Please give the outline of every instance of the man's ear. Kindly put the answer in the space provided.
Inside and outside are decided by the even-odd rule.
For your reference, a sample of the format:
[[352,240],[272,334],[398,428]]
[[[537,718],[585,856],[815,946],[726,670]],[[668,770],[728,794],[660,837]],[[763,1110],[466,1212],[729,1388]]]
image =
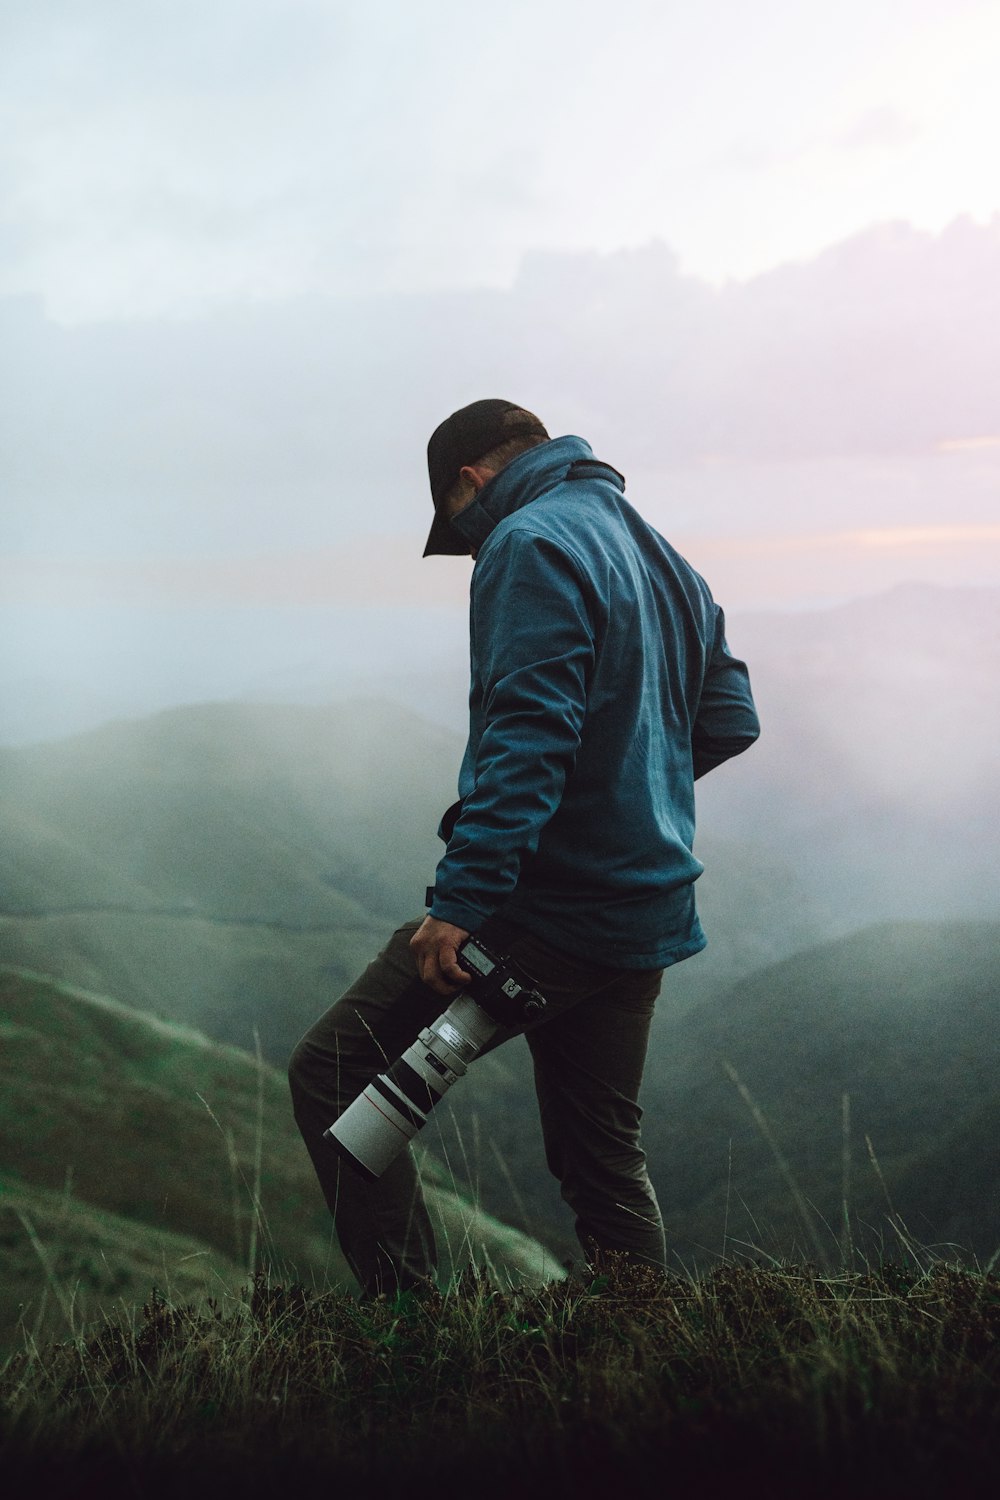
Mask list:
[[461,468],[459,472],[461,478],[474,486],[477,494],[494,475],[495,471],[479,465],[466,465]]

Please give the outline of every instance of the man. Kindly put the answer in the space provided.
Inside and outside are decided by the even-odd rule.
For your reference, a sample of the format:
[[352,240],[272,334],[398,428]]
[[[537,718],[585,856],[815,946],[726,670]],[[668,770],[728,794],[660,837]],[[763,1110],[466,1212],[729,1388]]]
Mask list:
[[576,1219],[577,1236],[591,1262],[610,1250],[661,1268],[665,1260],[662,1222],[640,1143],[638,1096],[650,1023],[663,969],[705,947],[692,889],[703,868],[693,854],[695,779],[751,745],[759,732],[746,669],[726,649],[723,616],[702,579],[624,500],[624,479],[576,436],[551,439],[537,417],[508,401],[484,400],[463,408],[436,428],[427,450],[435,517],[424,553],[472,554],[470,734],[459,778],[460,799],[438,830],[446,842],[426,920],[401,927],[377,960],[298,1045],[289,1070],[296,1114],[352,1269],[370,1294],[427,1282],[434,1275],[436,1247],[409,1150],[371,1185],[342,1163],[322,1133],[374,1076],[403,1052],[465,981],[459,946],[473,932],[504,951],[532,975],[548,1002],[542,1017],[527,1027],[547,1160]]

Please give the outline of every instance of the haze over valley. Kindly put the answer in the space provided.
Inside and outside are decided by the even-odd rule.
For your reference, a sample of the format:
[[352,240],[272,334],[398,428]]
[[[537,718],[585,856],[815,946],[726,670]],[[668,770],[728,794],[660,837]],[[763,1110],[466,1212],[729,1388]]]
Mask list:
[[[661,1189],[674,1253],[690,1264],[763,1235],[770,1254],[792,1246],[812,1252],[905,1232],[988,1257],[997,1238],[991,1036],[998,1034],[996,831],[1000,823],[993,753],[1000,644],[1000,591],[910,587],[814,614],[750,616],[732,626],[732,642],[750,659],[765,731],[754,750],[699,784],[699,901],[710,949],[666,974],[645,1086],[647,1148]],[[280,1070],[300,1033],[341,992],[401,920],[418,913],[438,855],[437,819],[452,797],[462,741],[456,731],[388,698],[316,704],[235,702],[180,707],[44,744],[0,750],[0,804],[6,832],[0,866],[0,959],[12,974],[44,974],[262,1056]],[[566,1217],[541,1159],[527,1051],[519,1041],[477,1065],[432,1133],[460,1193],[548,1247],[554,1260],[574,1254]],[[841,1222],[841,1111],[854,1109],[850,1216]],[[805,1216],[752,1111],[761,1110],[811,1209]],[[8,1159],[16,1175],[50,1190],[53,1173]],[[197,1235],[197,1225],[169,1220],[162,1227]],[[431,672],[410,691],[431,690]],[[72,1150],[63,1167],[79,1177]]]

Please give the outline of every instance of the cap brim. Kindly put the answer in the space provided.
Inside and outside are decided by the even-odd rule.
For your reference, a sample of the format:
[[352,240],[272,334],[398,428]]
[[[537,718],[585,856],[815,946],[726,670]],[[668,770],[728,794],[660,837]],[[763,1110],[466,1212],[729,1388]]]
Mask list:
[[471,546],[450,524],[446,517],[440,513],[436,513],[429,533],[423,556],[439,555],[468,556],[471,552]]

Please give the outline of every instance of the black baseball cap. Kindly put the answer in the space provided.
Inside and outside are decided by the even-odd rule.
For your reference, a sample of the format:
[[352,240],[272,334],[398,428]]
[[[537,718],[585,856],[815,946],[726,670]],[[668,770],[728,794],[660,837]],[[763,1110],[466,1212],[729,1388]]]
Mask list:
[[[539,420],[516,403],[498,399],[483,399],[457,410],[437,427],[429,440],[427,453],[430,484],[435,514],[423,555],[465,555],[469,546],[452,528],[440,507],[446,495],[459,476],[461,470],[513,437],[530,436],[547,440],[549,435]],[[511,418],[510,413],[518,413],[519,417]]]

